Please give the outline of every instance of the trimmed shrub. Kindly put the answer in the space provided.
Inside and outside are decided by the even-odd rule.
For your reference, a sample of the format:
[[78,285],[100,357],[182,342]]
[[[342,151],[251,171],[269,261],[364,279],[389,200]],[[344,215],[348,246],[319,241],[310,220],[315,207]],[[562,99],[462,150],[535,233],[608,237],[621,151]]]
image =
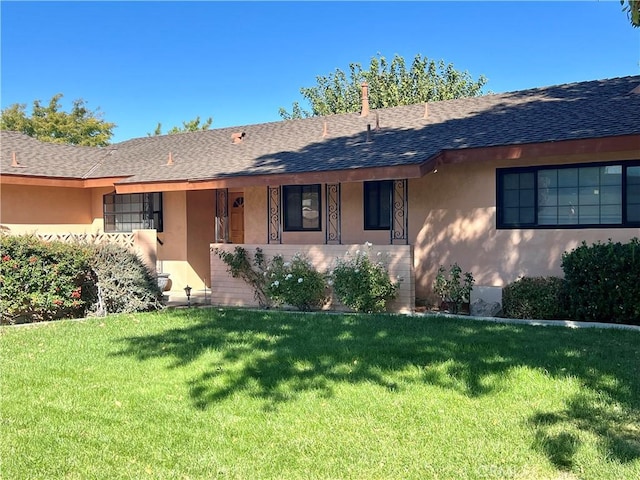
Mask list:
[[370,313],[385,312],[388,302],[396,297],[398,285],[391,281],[386,265],[381,261],[373,262],[370,257],[371,244],[366,242],[367,251],[357,251],[354,256],[347,255],[342,259],[337,259],[335,267],[332,272],[330,281],[337,298],[346,306],[358,312]]
[[94,277],[93,301],[92,310],[99,315],[118,313],[126,313],[156,310],[163,308],[162,300],[163,296],[158,286],[156,278],[140,258],[123,247],[113,244],[104,244],[95,247],[90,262]]
[[318,272],[308,259],[297,253],[289,262],[285,262],[282,257],[278,255],[273,258],[266,269],[266,292],[276,305],[291,305],[302,311],[308,311],[320,308],[327,301],[327,284],[322,274]]
[[47,243],[33,235],[22,235],[18,236],[0,235],[0,323],[8,324],[33,322],[83,316],[90,300],[90,269],[89,260],[92,251],[86,246],[55,241]]
[[557,277],[524,277],[502,288],[502,301],[503,315],[510,318],[531,319],[564,319],[568,318],[565,306],[565,293],[564,279]]
[[570,252],[564,252],[562,259],[562,266],[566,281],[568,300],[568,310],[571,317],[576,320],[602,322],[640,324],[640,239],[634,238],[628,244],[614,243],[610,240],[606,244],[599,242],[589,246],[584,242],[578,247]]

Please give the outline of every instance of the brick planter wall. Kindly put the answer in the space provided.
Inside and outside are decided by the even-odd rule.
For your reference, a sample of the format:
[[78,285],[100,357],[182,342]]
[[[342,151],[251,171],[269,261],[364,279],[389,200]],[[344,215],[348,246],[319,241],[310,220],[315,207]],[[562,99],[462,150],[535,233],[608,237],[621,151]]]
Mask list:
[[[373,245],[370,250],[375,257],[379,251],[387,260],[390,274],[392,280],[400,279],[398,293],[395,300],[388,305],[388,311],[406,313],[414,310],[415,302],[415,279],[413,267],[413,247],[409,245]],[[258,303],[250,286],[240,279],[234,278],[227,272],[227,266],[214,251],[218,248],[225,251],[233,252],[237,244],[211,244],[210,248],[211,268],[211,301],[213,305],[226,306],[244,306],[257,307]],[[341,258],[348,252],[354,255],[356,251],[365,249],[364,245],[297,245],[275,244],[249,244],[242,245],[251,260],[257,248],[261,249],[267,259],[280,254],[286,261],[291,259],[297,252],[310,259],[318,271],[325,272],[331,268],[336,258]],[[347,310],[334,300],[324,308],[335,310]]]

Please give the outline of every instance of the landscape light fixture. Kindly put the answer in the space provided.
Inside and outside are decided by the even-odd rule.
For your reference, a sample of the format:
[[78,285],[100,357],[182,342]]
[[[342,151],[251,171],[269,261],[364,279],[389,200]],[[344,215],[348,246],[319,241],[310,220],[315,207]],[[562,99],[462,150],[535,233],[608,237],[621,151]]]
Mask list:
[[190,299],[192,287],[191,288],[188,284],[184,289],[185,293],[187,297],[187,306],[190,307]]

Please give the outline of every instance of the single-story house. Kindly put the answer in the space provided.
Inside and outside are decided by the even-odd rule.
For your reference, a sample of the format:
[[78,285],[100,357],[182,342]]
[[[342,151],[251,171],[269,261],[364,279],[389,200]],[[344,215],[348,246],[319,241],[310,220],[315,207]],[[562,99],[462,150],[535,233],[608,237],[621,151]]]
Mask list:
[[626,241],[640,234],[640,75],[390,108],[369,109],[365,84],[361,112],[126,140],[106,147],[82,147],[44,143],[18,132],[1,132],[0,225],[10,233],[34,232],[51,238],[122,238],[147,258],[151,267],[170,274],[174,292],[189,284],[196,292],[205,290],[211,303],[225,305],[251,305],[254,299],[240,280],[232,279],[213,250],[243,245],[250,253],[259,246],[267,255],[305,253],[322,268],[329,268],[334,259],[369,242],[388,259],[392,274],[401,281],[400,294],[392,309],[412,310],[417,300],[432,298],[432,283],[439,266],[457,263],[477,279],[473,297],[499,301],[502,287],[522,276],[561,275],[561,255],[584,241]]

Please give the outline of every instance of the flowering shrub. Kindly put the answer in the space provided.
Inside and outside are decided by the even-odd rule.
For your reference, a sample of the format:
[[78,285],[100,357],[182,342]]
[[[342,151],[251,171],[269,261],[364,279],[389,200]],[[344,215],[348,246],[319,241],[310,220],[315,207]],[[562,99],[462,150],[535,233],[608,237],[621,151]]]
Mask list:
[[307,258],[297,253],[290,262],[285,262],[281,256],[275,256],[266,268],[265,275],[267,281],[265,288],[266,292],[277,305],[285,304],[294,306],[303,311],[307,311],[322,307],[327,297],[326,293],[327,285],[323,275],[316,270]]
[[372,313],[385,311],[388,301],[392,300],[397,294],[397,284],[391,281],[386,265],[382,260],[372,261],[371,256],[371,244],[367,242],[364,247],[368,248],[366,252],[358,250],[354,257],[347,254],[344,258],[336,260],[336,264],[330,276],[330,281],[337,298],[345,305],[358,312]]
[[21,323],[84,316],[89,312],[106,313],[131,312],[162,308],[162,296],[154,276],[137,256],[120,246],[109,244],[97,246],[56,241],[46,242],[32,235],[12,236],[0,234],[0,323]]
[[83,316],[90,298],[89,292],[90,272],[89,260],[91,251],[88,247],[60,242],[45,242],[32,235],[12,236],[0,234],[0,323],[7,324],[30,322]]

